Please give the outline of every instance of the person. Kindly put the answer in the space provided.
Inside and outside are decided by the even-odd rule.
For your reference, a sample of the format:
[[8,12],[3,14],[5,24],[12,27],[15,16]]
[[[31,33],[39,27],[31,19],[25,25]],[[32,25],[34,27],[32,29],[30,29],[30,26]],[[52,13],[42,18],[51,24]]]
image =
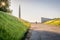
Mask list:
[[36,23],[37,25],[37,20]]

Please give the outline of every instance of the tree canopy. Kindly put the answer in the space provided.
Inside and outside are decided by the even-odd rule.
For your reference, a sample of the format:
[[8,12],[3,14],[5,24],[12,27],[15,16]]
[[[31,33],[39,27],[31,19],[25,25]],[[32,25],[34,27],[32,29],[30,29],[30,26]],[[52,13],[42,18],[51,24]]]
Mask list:
[[10,4],[10,0],[0,0],[0,11],[7,12],[11,12],[10,7],[9,9]]

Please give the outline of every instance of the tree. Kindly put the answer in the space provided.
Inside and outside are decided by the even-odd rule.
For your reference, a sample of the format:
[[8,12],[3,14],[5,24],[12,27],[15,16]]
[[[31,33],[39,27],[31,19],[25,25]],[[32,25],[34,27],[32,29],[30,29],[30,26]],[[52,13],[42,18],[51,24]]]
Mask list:
[[10,5],[10,0],[0,0],[0,11],[7,12],[9,12],[10,14],[11,11],[9,7]]

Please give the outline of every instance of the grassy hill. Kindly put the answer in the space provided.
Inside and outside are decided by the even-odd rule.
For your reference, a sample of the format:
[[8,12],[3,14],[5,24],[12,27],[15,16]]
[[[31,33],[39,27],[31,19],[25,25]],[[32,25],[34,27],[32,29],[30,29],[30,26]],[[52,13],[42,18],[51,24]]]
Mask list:
[[[27,24],[24,20],[23,21],[21,21],[22,20],[15,17],[4,12],[0,12],[0,40],[21,40],[22,37],[24,36],[24,34],[27,30],[30,27],[24,24],[25,23]],[[29,25],[31,25],[29,24]],[[24,21],[24,22],[23,21]]]
[[21,19],[20,20],[21,22],[28,27],[30,27],[30,23],[28,21]]
[[46,24],[55,25],[60,26],[60,18],[55,18],[55,19],[44,22],[44,24]]

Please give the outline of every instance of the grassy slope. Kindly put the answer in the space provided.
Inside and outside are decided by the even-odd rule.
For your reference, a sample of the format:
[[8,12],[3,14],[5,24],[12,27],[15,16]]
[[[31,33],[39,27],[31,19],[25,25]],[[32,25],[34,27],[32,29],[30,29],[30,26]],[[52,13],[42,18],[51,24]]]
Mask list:
[[44,24],[48,24],[60,26],[60,18],[55,18],[55,19],[47,21],[48,22],[44,22]]
[[21,22],[29,28],[30,27],[30,23],[28,21],[21,19],[20,20]]
[[0,40],[20,40],[24,35],[24,34],[28,28],[28,27],[23,24],[20,20],[13,16],[7,14],[3,12],[0,12]]

